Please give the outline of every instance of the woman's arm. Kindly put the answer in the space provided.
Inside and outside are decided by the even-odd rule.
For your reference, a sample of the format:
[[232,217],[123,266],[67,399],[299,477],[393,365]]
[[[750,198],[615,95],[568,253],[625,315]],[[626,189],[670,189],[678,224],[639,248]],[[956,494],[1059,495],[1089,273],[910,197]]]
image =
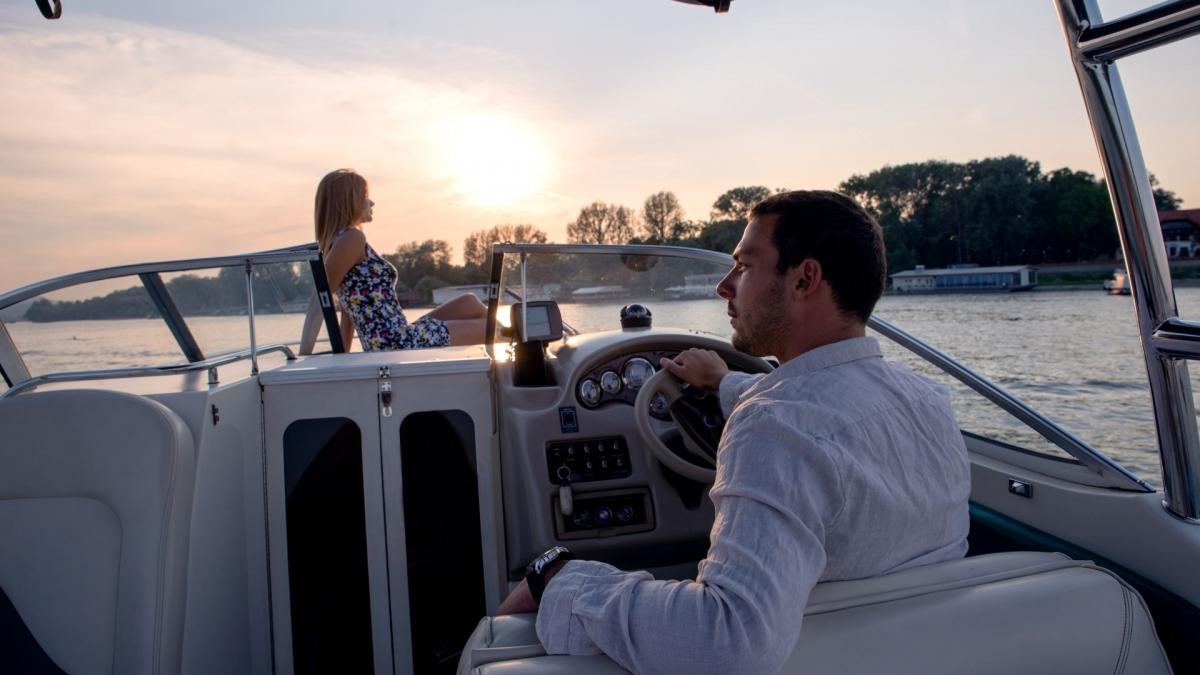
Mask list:
[[341,286],[349,270],[363,260],[366,256],[366,241],[365,236],[359,228],[350,228],[339,235],[324,260],[327,278],[331,289],[336,292]]

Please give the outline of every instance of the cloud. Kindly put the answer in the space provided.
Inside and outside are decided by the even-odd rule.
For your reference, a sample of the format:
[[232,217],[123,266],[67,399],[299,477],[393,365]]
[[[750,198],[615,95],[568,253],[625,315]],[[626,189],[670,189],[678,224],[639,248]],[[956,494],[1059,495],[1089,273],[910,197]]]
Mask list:
[[[425,237],[427,228],[456,244],[470,230],[489,225],[468,208],[449,212],[443,206],[458,199],[450,182],[431,175],[440,151],[436,130],[443,119],[466,114],[530,116],[510,94],[488,85],[485,78],[448,84],[430,79],[428,69],[418,74],[322,55],[315,47],[294,57],[192,33],[75,14],[70,23],[21,23],[0,13],[0,91],[4,91],[6,113],[0,120],[0,228],[7,249],[0,270],[0,289],[87,267],[151,259],[213,255],[276,247],[311,240],[311,198],[317,181],[326,171],[343,166],[355,167],[370,179],[380,221],[372,242],[385,251],[403,241]],[[536,215],[541,206],[535,198],[516,217]],[[422,48],[454,51],[454,46],[424,42]],[[547,199],[545,209],[562,210],[559,199]],[[411,217],[422,218],[409,229],[399,226]],[[313,46],[329,42],[309,34]]]

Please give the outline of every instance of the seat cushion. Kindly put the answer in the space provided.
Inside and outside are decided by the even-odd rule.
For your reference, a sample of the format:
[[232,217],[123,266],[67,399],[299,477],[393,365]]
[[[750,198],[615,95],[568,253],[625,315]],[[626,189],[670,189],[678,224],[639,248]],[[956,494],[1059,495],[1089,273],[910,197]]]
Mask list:
[[[1158,641],[1148,612],[1138,593],[1107,570],[1054,553],[1011,552],[968,558],[906,570],[876,578],[818,584],[812,593],[798,643],[782,673],[966,673],[1009,675],[1013,673],[1170,673],[1170,667]],[[472,636],[460,660],[459,675],[499,673],[619,673],[626,672],[606,657],[545,656],[536,636],[535,614],[485,618]]]
[[0,400],[0,427],[5,433],[0,449],[0,538],[6,550],[0,558],[0,585],[43,650],[61,669],[73,673],[141,673],[178,671],[182,638],[187,549],[195,466],[192,434],[177,415],[154,400],[102,390],[63,390],[26,394]]

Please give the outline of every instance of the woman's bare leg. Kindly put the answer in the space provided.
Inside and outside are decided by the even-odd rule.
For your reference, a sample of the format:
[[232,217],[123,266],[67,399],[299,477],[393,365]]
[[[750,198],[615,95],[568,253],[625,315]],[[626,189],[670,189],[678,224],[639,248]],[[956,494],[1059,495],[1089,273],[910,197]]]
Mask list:
[[475,295],[467,293],[456,297],[448,301],[428,312],[427,316],[445,321],[452,321],[478,319],[486,318],[487,308]]
[[483,344],[485,336],[486,320],[482,318],[474,319],[444,320],[450,335],[450,345],[455,346],[479,344]]

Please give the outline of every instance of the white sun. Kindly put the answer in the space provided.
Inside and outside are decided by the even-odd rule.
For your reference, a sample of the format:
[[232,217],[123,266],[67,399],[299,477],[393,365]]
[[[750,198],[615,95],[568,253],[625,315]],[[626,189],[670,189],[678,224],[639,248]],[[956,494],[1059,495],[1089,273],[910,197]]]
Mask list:
[[547,152],[536,134],[515,121],[499,117],[478,116],[458,119],[443,126],[441,147],[443,172],[455,182],[456,188],[474,203],[491,206],[509,205],[540,190],[545,182],[548,171]]

